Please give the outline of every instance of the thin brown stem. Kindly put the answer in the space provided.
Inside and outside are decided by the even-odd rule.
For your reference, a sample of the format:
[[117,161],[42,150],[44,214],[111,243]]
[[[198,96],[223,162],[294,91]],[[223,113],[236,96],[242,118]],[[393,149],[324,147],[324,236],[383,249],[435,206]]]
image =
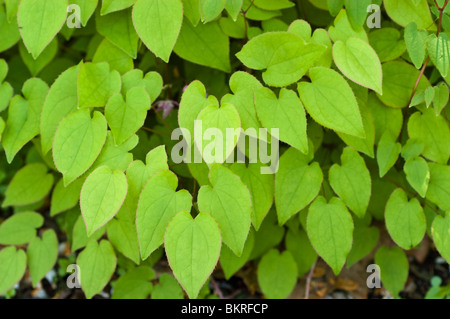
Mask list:
[[215,291],[220,299],[226,299],[223,294],[218,284],[212,276],[211,277],[211,282],[213,286]]
[[156,130],[143,126],[142,125],[141,129],[157,134],[166,136],[170,137],[170,134]]
[[312,266],[306,278],[305,299],[309,299],[310,289],[311,280],[313,275],[314,271],[317,261],[317,258],[316,260]]

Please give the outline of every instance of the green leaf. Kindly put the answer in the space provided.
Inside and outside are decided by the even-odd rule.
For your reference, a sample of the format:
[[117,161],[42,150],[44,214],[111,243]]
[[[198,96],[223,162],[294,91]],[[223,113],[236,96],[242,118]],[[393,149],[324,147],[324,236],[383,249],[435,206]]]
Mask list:
[[241,11],[243,4],[243,0],[227,0],[225,3],[225,8],[231,18],[235,21],[236,21]]
[[224,242],[237,256],[241,256],[250,229],[252,209],[252,204],[250,192],[241,179],[230,170],[219,164],[214,164],[211,169],[209,174],[209,178],[211,185],[206,185],[201,187],[198,194],[198,207],[200,211],[209,213],[217,222],[220,228]]
[[224,9],[227,0],[199,0],[199,4],[201,21],[204,23],[210,22],[211,21],[218,17]]
[[272,206],[274,199],[274,176],[271,174],[262,174],[261,171],[265,166],[259,163],[249,163],[247,167],[244,163],[234,163],[230,168],[233,172],[241,178],[242,182],[246,185],[249,190],[253,205],[252,216],[252,223],[256,231],[260,228],[262,222]]
[[154,269],[145,266],[137,267],[130,270],[124,274],[120,276],[115,285],[111,299],[145,299],[149,296],[153,289],[153,286],[151,282],[155,275]]
[[165,247],[168,260],[175,277],[187,293],[190,298],[196,298],[201,288],[208,278],[214,269],[219,258],[221,246],[221,235],[220,230],[215,220],[207,213],[201,212],[194,220],[188,212],[179,212],[172,220],[167,228],[165,239]]
[[114,247],[125,256],[132,260],[137,266],[140,262],[140,257],[139,246],[135,222],[130,217],[126,211],[122,209],[118,213],[115,218],[108,222],[106,227],[108,236],[108,238]]
[[192,204],[192,197],[187,190],[176,191],[178,184],[177,176],[169,170],[163,170],[150,178],[141,192],[137,208],[136,219],[136,224],[139,242],[141,257],[144,260],[164,242],[164,236],[167,226],[174,216],[181,211],[190,211]]
[[101,292],[109,281],[115,270],[117,262],[117,259],[112,246],[107,240],[103,240],[98,244],[96,240],[91,240],[83,251],[78,255],[77,264],[79,266],[81,286],[87,298],[90,299],[95,295]]
[[129,187],[125,204],[133,220],[135,217],[140,193],[149,179],[155,174],[164,170],[168,170],[169,168],[167,162],[167,155],[164,146],[159,146],[149,152],[146,156],[146,163],[139,161],[135,161],[130,164],[127,170],[126,175]]
[[425,197],[428,187],[430,178],[430,174],[428,165],[426,161],[421,157],[417,157],[415,158],[411,158],[407,160],[404,166],[404,170],[407,179],[410,185],[418,192],[421,197]]
[[279,224],[282,225],[292,217],[308,205],[319,193],[323,178],[322,170],[317,162],[308,165],[310,160],[304,155],[294,148],[290,148],[280,157],[279,169],[275,176],[275,203],[277,210]]
[[378,144],[382,136],[387,130],[392,136],[393,139],[399,136],[403,125],[403,117],[401,109],[396,109],[390,108],[385,105],[378,99],[374,93],[370,93],[368,97],[367,105],[373,118],[375,126],[375,142]]
[[450,237],[449,233],[450,225],[450,214],[448,213],[444,216],[437,215],[434,220],[432,226],[432,233],[433,239],[437,249],[441,253],[442,257],[448,261],[450,260]]
[[417,157],[421,155],[424,149],[425,145],[419,141],[418,141],[414,139],[408,139],[406,143],[403,147],[402,150],[401,155],[405,160],[406,161],[412,158]]
[[381,62],[384,62],[394,60],[398,58],[404,54],[406,49],[405,41],[402,39],[402,35],[400,31],[394,28],[384,27],[384,28],[373,31],[369,33],[369,38],[370,44],[376,52]]
[[15,247],[12,246],[4,248],[0,251],[0,295],[7,292],[10,289],[18,282],[19,282],[25,273],[26,269],[26,255],[24,251],[20,249],[17,250]]
[[330,184],[333,189],[341,198],[344,202],[359,218],[363,218],[366,212],[369,203],[371,192],[371,179],[369,171],[366,166],[363,158],[354,150],[350,148],[345,148],[342,154],[341,159],[342,165],[335,164],[330,168],[329,175]]
[[134,28],[131,13],[131,8],[126,10],[122,10],[104,15],[105,13],[96,16],[96,26],[99,33],[106,38],[131,57],[131,58],[136,59],[138,46],[139,37]]
[[441,165],[432,163],[428,163],[430,170],[430,181],[428,189],[426,196],[429,200],[438,205],[442,210],[446,211],[450,210],[450,166]]
[[39,56],[37,59],[33,58],[31,54],[27,52],[27,50],[22,42],[19,45],[19,51],[21,56],[24,63],[27,67],[32,75],[35,76],[41,72],[55,57],[58,51],[58,42],[55,37]]
[[36,235],[36,229],[42,226],[44,221],[43,217],[39,214],[34,212],[21,212],[13,215],[9,218],[4,221],[0,226],[0,243],[3,245],[20,245],[25,244],[31,241]]
[[368,43],[358,38],[350,37],[345,42],[339,41],[336,42],[333,47],[333,58],[339,70],[351,80],[360,85],[371,89],[381,94],[382,94],[382,74],[381,63],[376,53]]
[[353,29],[358,31],[362,29],[363,26],[366,21],[367,11],[368,7],[371,5],[372,1],[370,0],[345,0],[345,6],[347,13],[349,21],[351,24]]
[[147,47],[158,57],[159,57],[167,63],[178,37],[183,21],[183,10],[181,0],[137,0],[133,7],[132,17],[135,28],[139,36]]
[[289,229],[286,235],[285,242],[287,251],[290,251],[297,265],[298,273],[299,278],[304,276],[311,268],[315,262],[317,258],[317,253],[313,248],[310,242],[306,233],[303,229]]
[[263,221],[259,230],[255,232],[255,244],[252,251],[250,257],[250,261],[260,257],[272,248],[280,244],[284,236],[285,232],[285,227],[279,227],[276,223],[277,218],[275,208],[274,208],[270,210],[267,216]]
[[159,278],[159,284],[155,285],[151,297],[153,299],[182,299],[184,298],[182,289],[174,277],[167,273],[163,273]]
[[8,163],[11,163],[18,151],[28,142],[37,135],[39,134],[39,125],[41,112],[48,89],[47,84],[38,78],[31,78],[24,83],[22,90],[24,98],[21,96],[15,96],[10,102],[8,110],[8,117],[2,137],[2,144],[5,150]]
[[109,13],[122,10],[127,8],[133,5],[136,1],[137,0],[102,0],[101,15],[105,15]]
[[75,209],[78,216],[78,218],[75,223],[73,227],[72,236],[72,241],[71,250],[74,252],[79,249],[85,247],[91,239],[95,241],[99,239],[103,236],[105,232],[105,228],[102,228],[96,231],[93,235],[89,236],[87,235],[86,228],[80,209],[78,207]]
[[275,1],[269,0],[255,0],[254,3],[255,6],[264,10],[277,10],[290,8],[294,6],[296,5],[288,0],[279,0]]
[[144,87],[136,87],[129,90],[126,95],[126,100],[125,102],[121,94],[113,95],[109,100],[105,108],[105,116],[109,126],[114,136],[115,143],[119,145],[137,132],[144,124],[147,115],[147,111],[151,108],[150,99]]
[[184,15],[191,23],[194,27],[197,26],[200,20],[200,15],[199,0],[182,0],[183,6],[183,11]]
[[384,0],[384,6],[388,15],[393,21],[402,26],[405,27],[412,22],[415,22],[419,29],[427,29],[431,26],[433,26],[433,22],[427,1],[428,0],[418,0],[414,1],[406,0]]
[[360,260],[368,255],[376,246],[378,242],[380,235],[379,229],[376,227],[371,227],[355,224],[353,235],[353,241],[352,248],[347,258],[347,262],[346,267],[349,268]]
[[226,72],[230,72],[231,70],[229,54],[229,38],[221,29],[218,22],[214,21],[206,24],[199,24],[194,27],[190,21],[185,19],[182,26],[179,37],[174,48],[174,52],[183,59],[198,64],[206,66]]
[[409,266],[408,260],[404,252],[399,247],[395,246],[390,249],[385,246],[380,247],[375,255],[375,262],[380,268],[380,272],[381,280],[386,289],[392,293],[394,297],[398,297],[398,295],[403,289],[408,278]]
[[207,164],[218,163],[223,163],[233,151],[237,144],[240,133],[241,124],[238,112],[234,106],[230,104],[223,104],[220,108],[216,105],[212,104],[202,110],[198,115],[194,130],[194,140],[196,145],[201,153],[204,160]]
[[70,184],[66,187],[64,187],[63,179],[60,179],[56,184],[51,197],[50,216],[54,216],[60,213],[71,209],[76,206],[79,200],[82,186],[84,182],[84,179],[79,179]]
[[228,280],[239,270],[246,264],[249,259],[255,243],[255,237],[253,232],[250,232],[247,239],[241,256],[239,257],[234,254],[226,245],[222,245],[220,257],[220,263],[224,272],[226,280]]
[[436,35],[430,35],[427,42],[427,47],[429,56],[431,60],[438,70],[443,77],[447,76],[450,66],[450,40],[447,34],[441,33],[438,38]]
[[30,242],[27,249],[28,263],[33,287],[36,287],[37,283],[53,268],[57,260],[58,254],[58,240],[55,233],[53,229],[49,229],[42,234],[42,238],[36,237],[32,240]]
[[281,253],[274,248],[264,255],[258,265],[257,278],[261,289],[266,298],[271,299],[284,299],[289,296],[294,289],[297,282],[297,266],[293,257],[289,251],[285,251]]
[[280,90],[279,99],[269,88],[260,88],[255,90],[255,104],[258,116],[263,126],[269,130],[275,128],[279,129],[279,139],[284,142],[296,148],[305,154],[308,153],[308,141],[306,133],[306,115],[302,104],[295,92],[284,88]]
[[75,111],[77,106],[78,99],[77,94],[77,79],[81,64],[79,64],[64,71],[55,81],[49,90],[43,106],[40,121],[40,133],[42,150],[43,154],[47,154],[51,149],[54,136],[58,126],[62,119],[67,115]]
[[334,196],[328,203],[324,197],[320,196],[311,204],[308,212],[307,221],[307,233],[312,245],[316,251],[334,271],[335,275],[339,274],[352,247],[353,233],[354,225],[350,214],[342,201]]
[[12,86],[7,82],[3,82],[6,77],[8,73],[8,65],[5,60],[1,59],[0,60],[0,112],[7,108],[10,101],[13,96],[14,91],[13,90]]
[[104,116],[98,112],[94,112],[93,117],[91,118],[89,109],[85,108],[77,111],[65,117],[61,122],[55,134],[53,142],[53,156],[55,165],[59,171],[63,174],[64,181],[64,185],[67,186],[81,175],[88,170],[98,156],[105,142],[107,133],[107,125]]
[[89,107],[104,107],[106,104],[110,96],[120,91],[121,84],[120,75],[117,71],[113,70],[111,72],[108,63],[104,62],[100,63],[86,63],[82,65],[78,75],[78,108]]
[[17,19],[21,35],[24,43],[28,50],[32,55],[35,60],[47,46],[60,30],[65,22],[67,13],[68,1],[66,0],[22,0],[18,8]]
[[393,240],[401,247],[406,250],[411,249],[418,245],[422,240],[426,231],[426,225],[425,216],[422,208],[419,202],[415,197],[408,202],[407,194],[401,189],[396,189],[390,197],[386,205],[385,216],[386,226],[389,233]]
[[269,32],[252,38],[236,55],[247,67],[257,70],[264,70],[263,75],[264,82],[271,86],[282,87],[293,83],[301,79],[326,50],[325,46],[311,43],[307,44],[299,37],[293,33],[285,32]]
[[330,26],[328,31],[331,38],[334,42],[339,41],[346,41],[350,37],[356,37],[368,42],[368,38],[366,33],[364,29],[356,31],[353,29],[349,21],[348,15],[346,10],[341,10],[335,19],[334,23],[334,27]]
[[2,30],[2,40],[0,44],[0,52],[4,51],[10,48],[16,44],[20,39],[20,35],[19,30],[16,19],[12,19],[11,21],[8,21],[3,5],[0,8],[0,30]]
[[445,107],[448,104],[450,95],[449,92],[449,87],[444,83],[442,83],[437,86],[434,87],[435,95],[433,102],[433,104],[435,111],[436,116],[438,116]]
[[386,132],[381,138],[378,145],[377,152],[377,161],[379,169],[379,174],[380,178],[384,176],[394,165],[396,163],[399,156],[402,148],[401,144],[396,142],[394,138],[391,136],[390,132]]
[[424,157],[442,164],[446,164],[450,157],[450,130],[448,124],[442,116],[436,116],[434,110],[428,109],[422,113],[418,112],[414,113],[409,119],[408,124],[408,134],[410,138],[418,141],[424,144],[425,147],[422,153]]
[[116,70],[122,75],[133,69],[133,59],[127,54],[117,46],[107,39],[104,39],[98,46],[92,59],[92,62],[96,63],[107,62],[110,66],[112,70]]
[[[408,106],[416,80],[417,80],[420,72],[411,65],[407,63],[398,60],[385,63],[382,65],[383,79],[383,95],[378,94],[378,98],[387,106],[394,108],[402,108]],[[417,92],[423,91],[430,85],[426,77],[422,76],[418,86]]]
[[146,90],[149,95],[152,102],[156,101],[160,94],[163,86],[163,80],[160,74],[156,72],[149,72],[144,76],[142,70],[138,69],[133,69],[122,76],[122,92],[125,96],[127,92],[134,87],[139,86],[143,86]]
[[417,69],[421,68],[426,57],[427,41],[428,32],[425,30],[418,30],[416,22],[412,22],[406,26],[404,33],[404,37],[408,53],[413,63]]
[[15,206],[24,206],[36,203],[45,198],[50,191],[53,185],[54,178],[52,174],[48,173],[48,169],[43,163],[33,163],[22,168],[16,173],[8,186],[5,196],[5,199],[2,204],[2,207]]
[[[80,6],[81,12],[80,21],[82,26],[84,27],[86,26],[88,21],[94,12],[98,4],[98,0],[69,0],[70,5],[71,4],[75,4],[79,6]],[[103,3],[105,2],[104,0]]]
[[340,132],[363,138],[365,137],[363,125],[357,102],[352,90],[344,78],[335,71],[321,67],[317,67],[310,70],[310,77],[313,83],[302,82],[298,84],[298,90],[305,107],[310,115],[321,125]]
[[113,170],[106,166],[101,166],[89,175],[83,185],[80,197],[80,205],[82,213],[86,226],[88,236],[92,235],[95,231],[104,225],[116,215],[125,200],[128,186],[126,178],[123,172],[117,169]]

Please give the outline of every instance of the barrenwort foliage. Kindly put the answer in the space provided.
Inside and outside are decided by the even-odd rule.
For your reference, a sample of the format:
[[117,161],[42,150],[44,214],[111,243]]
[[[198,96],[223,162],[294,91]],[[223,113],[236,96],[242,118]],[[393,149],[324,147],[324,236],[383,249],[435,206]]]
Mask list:
[[[266,298],[287,298],[301,278],[307,276],[319,257],[337,274],[369,255],[379,267],[383,286],[395,297],[404,289],[409,270],[408,252],[418,250],[426,239],[444,260],[450,263],[450,131],[449,124],[450,6],[447,0],[0,0],[0,296],[13,297],[20,283],[38,287],[43,277],[60,287],[81,288],[88,299],[105,291],[115,298],[214,298],[215,277],[230,279],[243,268],[251,269],[259,290]],[[155,265],[167,265],[162,275],[156,276]]]

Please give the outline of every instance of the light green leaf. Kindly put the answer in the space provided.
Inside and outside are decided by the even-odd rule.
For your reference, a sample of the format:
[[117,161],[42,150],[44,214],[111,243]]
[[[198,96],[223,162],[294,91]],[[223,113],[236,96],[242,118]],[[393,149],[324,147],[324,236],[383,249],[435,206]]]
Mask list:
[[57,182],[53,191],[51,199],[50,216],[54,216],[60,213],[71,209],[76,206],[79,200],[80,196],[81,189],[85,179],[79,179],[70,184],[66,187],[64,187],[63,179],[61,179]]
[[404,166],[404,170],[407,179],[410,185],[418,192],[421,197],[425,197],[428,187],[430,178],[430,174],[428,165],[426,161],[421,157],[417,157],[415,158],[411,158],[407,160]]
[[211,21],[218,17],[224,9],[227,0],[199,0],[199,5],[201,21],[204,23],[206,23]]
[[65,22],[67,13],[68,1],[66,0],[22,0],[18,8],[17,19],[21,35],[25,45],[34,58],[36,59],[60,30]]
[[37,59],[33,58],[31,54],[27,50],[22,42],[20,42],[19,47],[19,51],[23,61],[32,75],[35,76],[41,72],[55,57],[58,51],[58,42],[55,37],[39,56]]
[[20,35],[19,30],[16,19],[12,19],[11,21],[8,21],[3,5],[0,8],[0,30],[2,30],[2,40],[0,44],[0,53],[10,48],[16,44],[20,39]]
[[154,269],[145,266],[133,268],[124,274],[120,276],[115,285],[111,299],[145,299],[149,296],[153,289],[153,286],[151,282],[155,275]]
[[98,244],[96,240],[91,240],[83,251],[78,255],[77,264],[79,266],[81,286],[87,298],[90,299],[95,295],[101,292],[109,281],[115,270],[117,261],[113,248],[108,240],[103,240]]
[[353,233],[354,225],[350,214],[342,201],[334,196],[328,203],[324,197],[320,196],[311,204],[308,212],[307,221],[307,233],[312,245],[316,251],[333,270],[336,275],[339,274],[351,249],[353,237]]
[[198,115],[194,130],[194,138],[195,144],[201,153],[204,160],[207,164],[218,163],[223,163],[233,151],[236,147],[241,130],[241,124],[238,112],[234,106],[230,104],[225,104],[219,107],[213,104],[203,109]]
[[132,17],[135,28],[139,36],[147,47],[158,57],[159,57],[167,63],[178,37],[183,21],[183,10],[181,0],[137,0],[133,7]]
[[366,21],[367,11],[373,0],[345,0],[345,6],[347,13],[349,21],[351,24],[353,29],[358,31],[362,29],[363,26]]
[[389,233],[393,240],[401,247],[407,250],[413,248],[421,242],[426,232],[426,225],[425,216],[422,208],[419,202],[415,197],[408,202],[407,194],[402,189],[398,188],[391,195],[386,205],[385,216],[386,226]]
[[53,156],[55,165],[59,171],[63,174],[64,181],[64,185],[67,186],[81,175],[88,170],[98,156],[105,142],[107,133],[107,125],[104,116],[98,112],[94,112],[93,117],[91,118],[89,109],[85,108],[77,111],[65,117],[61,122],[55,134],[53,145]]
[[169,169],[167,162],[167,155],[165,150],[165,146],[159,146],[149,152],[146,156],[146,163],[139,161],[135,161],[130,164],[127,170],[126,175],[129,187],[125,204],[133,220],[135,219],[139,196],[147,181],[155,174],[161,171]]
[[209,213],[217,222],[220,228],[224,242],[237,256],[241,256],[250,229],[252,209],[252,204],[250,192],[241,179],[230,170],[219,164],[214,164],[211,169],[209,174],[209,178],[211,185],[202,186],[199,191],[198,196],[198,207],[200,211]]
[[288,0],[279,0],[275,1],[271,0],[255,0],[254,3],[255,6],[264,10],[271,10],[269,11],[284,9],[290,8],[295,6],[296,5]]
[[258,265],[257,278],[261,289],[266,298],[271,299],[284,299],[289,296],[294,289],[297,282],[297,266],[293,257],[289,251],[285,251],[281,253],[274,248],[264,255]]
[[138,46],[139,37],[134,28],[131,13],[131,8],[126,10],[122,10],[105,15],[102,13],[96,16],[96,25],[98,32],[130,56],[131,58],[136,59]]
[[437,249],[441,253],[442,257],[448,261],[450,260],[450,235],[449,231],[450,227],[450,214],[448,213],[444,216],[437,215],[434,220],[432,226],[432,233],[433,239]]
[[390,249],[386,246],[380,247],[375,255],[375,262],[380,268],[380,274],[381,280],[386,289],[390,291],[394,296],[394,297],[398,297],[398,295],[403,289],[408,278],[409,266],[408,260],[405,253],[399,247],[395,246]]
[[143,126],[146,118],[147,112],[151,106],[150,99],[144,87],[136,87],[129,90],[126,95],[126,100],[125,102],[121,94],[113,95],[109,100],[105,108],[105,116],[109,126],[114,136],[115,143],[119,145],[121,144],[139,130],[139,128]]
[[449,101],[449,96],[450,98],[449,91],[449,87],[444,83],[442,83],[434,87],[435,95],[433,102],[434,107],[436,116],[440,115],[441,111],[445,108]]
[[262,222],[272,206],[274,199],[274,176],[271,174],[261,174],[264,165],[260,163],[249,163],[247,167],[244,163],[234,163],[230,168],[233,172],[241,178],[242,182],[246,185],[249,190],[253,205],[252,216],[252,223],[256,231],[260,228]]
[[378,144],[382,136],[387,131],[391,134],[393,138],[399,137],[403,122],[403,117],[401,109],[396,109],[390,108],[385,105],[378,99],[374,93],[369,93],[367,105],[372,115],[374,121],[375,127],[375,142]]
[[174,216],[181,211],[190,211],[192,204],[192,197],[187,190],[176,191],[178,184],[177,176],[169,170],[164,170],[152,176],[148,181],[140,194],[136,216],[136,226],[138,235],[141,257],[144,260],[164,242],[164,236],[167,226]]
[[48,89],[47,84],[38,78],[31,78],[24,83],[22,90],[24,98],[21,96],[15,96],[10,102],[8,110],[8,117],[2,137],[2,144],[5,150],[8,163],[11,163],[18,151],[28,142],[37,135],[39,134],[39,125],[41,112]]
[[354,30],[351,25],[348,18],[347,11],[344,9],[339,12],[339,13],[335,19],[334,26],[330,26],[328,31],[331,38],[334,42],[339,41],[346,41],[350,37],[356,37],[368,42],[368,38],[366,33],[363,28],[357,31]]
[[341,198],[344,202],[359,218],[363,218],[366,212],[369,203],[371,192],[371,179],[369,171],[366,166],[363,158],[354,150],[348,147],[343,150],[341,158],[342,165],[335,164],[330,168],[329,175],[330,184],[333,189]]
[[432,163],[428,163],[430,170],[430,181],[428,189],[426,196],[429,200],[438,205],[442,210],[446,211],[450,210],[450,166],[441,165]]
[[427,47],[429,56],[431,60],[436,67],[444,78],[447,76],[450,66],[450,40],[447,34],[441,33],[438,38],[436,35],[430,35],[427,42]]
[[89,175],[83,185],[80,197],[80,205],[82,213],[86,226],[88,236],[92,235],[95,231],[104,225],[116,215],[125,200],[128,186],[126,178],[123,172],[117,169],[113,170],[106,166],[101,166]]
[[381,62],[384,62],[394,60],[398,58],[404,54],[406,49],[405,41],[402,39],[402,35],[399,30],[394,28],[384,27],[383,28],[375,30],[369,33],[369,38],[370,44],[376,52]]
[[6,292],[14,286],[18,282],[19,282],[25,273],[26,269],[26,255],[24,251],[20,249],[17,250],[15,247],[12,246],[4,248],[0,251],[0,295]]
[[109,13],[122,10],[127,8],[133,5],[136,1],[137,0],[102,0],[101,15],[105,15]]
[[5,198],[2,204],[2,207],[15,206],[23,206],[33,204],[38,202],[45,198],[50,191],[53,185],[54,178],[52,174],[48,173],[48,169],[43,163],[34,163],[25,166],[18,171],[10,182],[6,191]]
[[110,65],[111,69],[117,71],[122,75],[133,69],[133,59],[127,54],[117,46],[107,39],[103,39],[103,40],[98,46],[92,59],[92,63],[97,63],[106,62]]
[[340,132],[363,138],[365,137],[364,129],[358,105],[352,90],[343,77],[335,71],[321,67],[317,67],[310,70],[310,77],[313,83],[302,82],[298,84],[298,90],[305,107],[310,115],[320,124],[324,126]]
[[99,239],[103,236],[105,232],[105,227],[101,228],[94,233],[90,236],[87,235],[86,228],[80,209],[78,207],[74,209],[77,211],[78,218],[75,223],[73,227],[72,236],[72,241],[71,250],[74,252],[79,249],[85,247],[91,239],[95,241]]
[[44,221],[43,217],[39,214],[34,212],[21,212],[13,215],[4,221],[0,226],[0,243],[3,245],[20,245],[25,244],[32,240],[36,235],[36,229],[42,226]]
[[132,88],[138,86],[143,86],[146,90],[149,95],[152,102],[156,101],[160,94],[163,86],[163,80],[160,74],[156,72],[149,72],[144,76],[142,70],[138,69],[133,69],[122,76],[122,94],[125,95]]
[[412,22],[406,26],[404,33],[404,37],[408,53],[413,63],[417,69],[420,69],[422,66],[426,56],[427,40],[428,32],[425,30],[418,30],[416,22]]
[[199,0],[182,0],[183,6],[183,12],[185,17],[190,21],[193,26],[197,26],[200,20],[200,15]]
[[243,0],[226,0],[225,4],[225,8],[228,13],[233,20],[236,21],[241,11],[243,4]]
[[422,153],[424,157],[442,164],[446,164],[450,157],[450,129],[445,119],[441,116],[436,116],[434,111],[431,109],[427,109],[422,114],[419,112],[414,113],[410,118],[408,124],[408,134],[410,138],[423,143],[425,147]]
[[299,37],[293,33],[285,32],[269,32],[252,38],[236,55],[247,67],[257,70],[264,70],[263,75],[264,82],[271,86],[275,86],[280,87],[289,85],[301,79],[326,50],[325,46],[311,43],[307,44]]
[[49,229],[42,234],[42,238],[36,237],[32,240],[30,242],[27,249],[28,263],[33,287],[36,287],[37,283],[53,268],[57,260],[58,254],[58,240],[55,233],[53,229]]
[[255,104],[258,117],[264,127],[270,130],[274,128],[279,129],[279,139],[284,142],[296,148],[305,154],[308,153],[308,141],[306,133],[306,115],[302,104],[299,98],[295,92],[284,88],[280,90],[279,99],[269,88],[259,88],[255,90]]
[[380,235],[379,229],[376,227],[371,227],[355,224],[353,235],[353,241],[352,248],[347,258],[347,262],[346,267],[349,268],[360,260],[368,255],[376,246],[378,242]]
[[339,41],[336,42],[333,47],[333,58],[339,70],[351,80],[360,85],[371,89],[381,94],[382,94],[382,74],[381,63],[376,53],[368,43],[358,38],[350,37],[345,42]]
[[224,272],[226,280],[228,280],[240,269],[246,264],[249,259],[254,246],[255,240],[254,233],[250,231],[241,256],[239,257],[234,254],[226,245],[222,245],[220,257],[220,263]]
[[377,161],[379,169],[379,174],[380,178],[384,176],[394,165],[396,163],[401,151],[402,147],[400,143],[397,143],[395,139],[391,136],[390,132],[386,132],[381,138],[378,145],[377,152]]
[[172,220],[167,228],[165,239],[165,246],[166,252],[170,266],[175,276],[190,298],[196,298],[201,288],[208,278],[214,269],[219,258],[221,246],[221,235],[220,230],[216,222],[208,213],[201,212],[194,220],[188,212],[179,212]]
[[3,59],[0,59],[0,112],[7,108],[10,101],[12,97],[14,92],[12,86],[7,82],[3,82],[6,77],[8,73],[8,66],[7,62]]
[[70,5],[71,4],[75,4],[79,6],[80,6],[81,12],[80,21],[83,27],[85,27],[86,26],[88,21],[94,12],[98,4],[98,0],[69,0]]
[[231,70],[229,54],[229,38],[221,29],[218,22],[214,21],[206,24],[198,24],[195,28],[189,20],[185,19],[183,23],[179,37],[174,48],[174,51],[177,55],[186,60],[194,63],[206,66],[226,72],[230,72]]
[[323,178],[322,170],[317,162],[307,165],[311,160],[294,148],[290,148],[280,157],[279,169],[275,176],[275,203],[277,210],[279,224],[282,225],[292,217],[308,205],[319,193]]
[[159,284],[155,285],[151,297],[153,299],[184,299],[183,293],[182,289],[175,278],[171,275],[167,273],[163,273],[159,278]]
[[415,22],[419,29],[427,29],[433,26],[433,22],[427,1],[428,0],[416,0],[416,2],[409,0],[384,0],[384,6],[388,15],[393,21],[402,26],[405,27],[412,22]]
[[101,63],[86,63],[82,65],[78,75],[78,108],[89,107],[104,107],[106,104],[110,96],[120,91],[121,83],[120,74],[114,70],[110,71],[109,63],[103,62]]
[[64,71],[55,81],[49,90],[42,109],[42,113],[40,119],[40,129],[42,150],[43,154],[47,154],[52,147],[53,138],[59,124],[64,117],[76,110],[78,100],[77,93],[77,79],[81,64],[79,64]]

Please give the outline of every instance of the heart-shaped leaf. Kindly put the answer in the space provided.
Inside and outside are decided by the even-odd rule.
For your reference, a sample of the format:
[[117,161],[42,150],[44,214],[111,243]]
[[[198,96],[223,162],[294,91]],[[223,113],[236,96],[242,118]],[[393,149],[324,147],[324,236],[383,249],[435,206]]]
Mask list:
[[0,252],[0,295],[6,292],[10,289],[22,278],[25,273],[26,269],[26,255],[24,251],[20,249],[16,250],[15,246],[8,246],[10,247],[3,248]]
[[56,262],[58,255],[58,241],[54,230],[50,229],[42,233],[42,238],[36,237],[32,240],[30,242],[27,249],[28,262],[30,273],[32,280],[33,287],[36,287],[37,283],[52,269]]
[[450,236],[449,232],[450,226],[450,215],[448,212],[445,217],[440,215],[436,216],[433,222],[432,227],[432,233],[433,239],[437,249],[438,249],[444,259],[450,262]]
[[220,230],[215,220],[207,213],[200,213],[194,220],[188,212],[180,212],[171,221],[167,228],[164,241],[167,255],[170,266],[175,276],[190,298],[196,298],[201,288],[208,278],[214,269],[218,261],[221,247],[221,235]]
[[20,245],[25,244],[32,240],[36,235],[36,229],[42,226],[44,222],[42,215],[34,212],[24,212],[20,213],[16,213],[4,221],[0,226],[0,244],[7,245]]

